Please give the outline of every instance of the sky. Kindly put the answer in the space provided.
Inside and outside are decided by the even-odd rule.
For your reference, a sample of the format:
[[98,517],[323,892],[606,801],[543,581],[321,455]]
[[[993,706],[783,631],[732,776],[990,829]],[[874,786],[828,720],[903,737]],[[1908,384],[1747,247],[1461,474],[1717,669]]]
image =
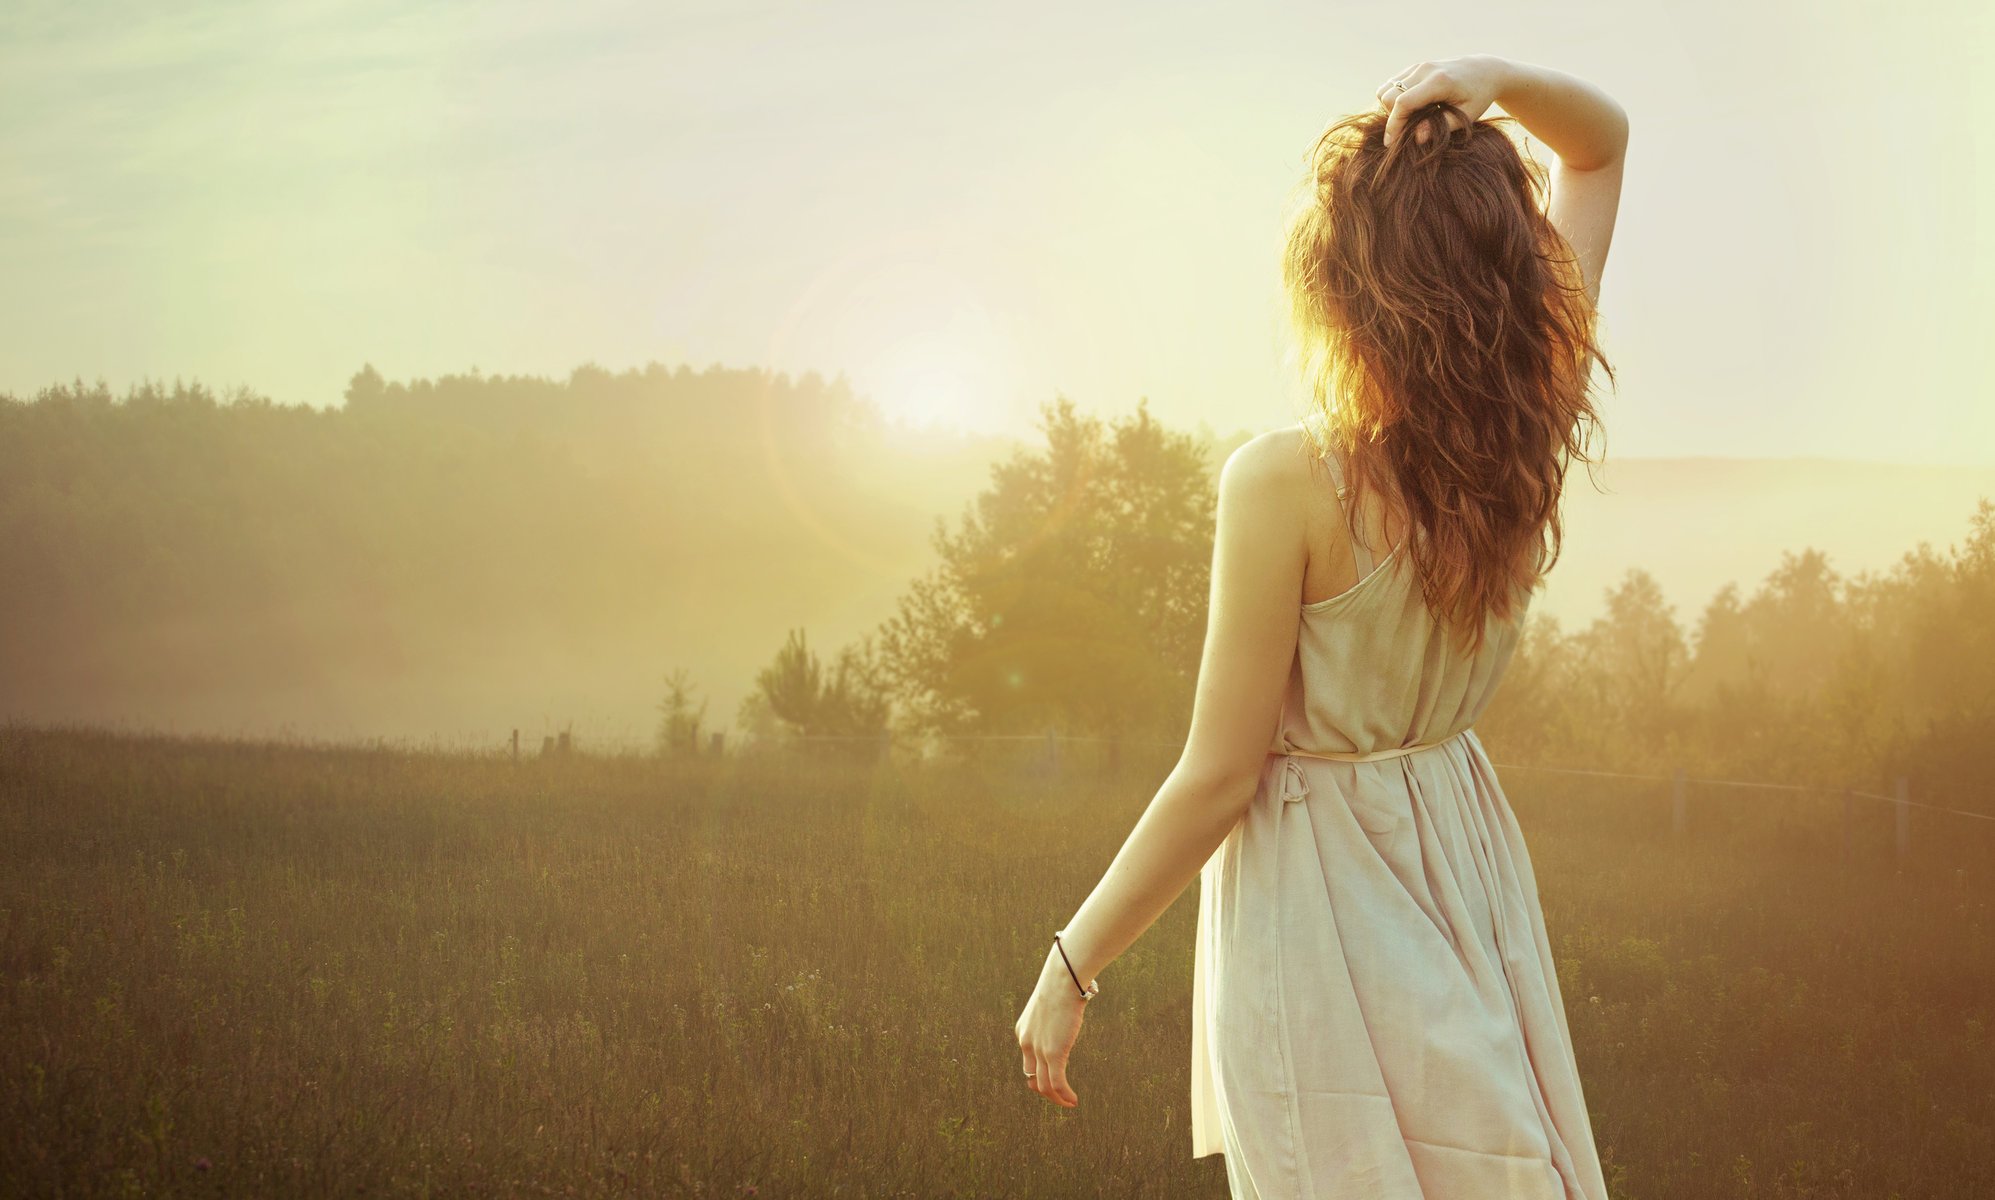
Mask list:
[[1280,211],[1315,134],[1414,62],[1484,52],[1567,71],[1601,85],[1629,111],[1632,131],[1618,228],[1603,279],[1601,337],[1621,383],[1599,398],[1611,455],[1814,456],[1919,463],[1995,464],[1995,231],[1995,90],[1981,64],[1995,47],[1995,5],[1939,3],[1339,4],[513,3],[324,2],[208,4],[11,1],[0,21],[0,388],[21,398],[58,381],[194,380],[329,406],[364,363],[394,380],[470,371],[564,377],[574,366],[723,365],[842,375],[896,419],[1031,437],[1040,406],[1060,394],[1107,415],[1146,399],[1164,421],[1226,433],[1288,424],[1300,392],[1284,364],[1277,253]]

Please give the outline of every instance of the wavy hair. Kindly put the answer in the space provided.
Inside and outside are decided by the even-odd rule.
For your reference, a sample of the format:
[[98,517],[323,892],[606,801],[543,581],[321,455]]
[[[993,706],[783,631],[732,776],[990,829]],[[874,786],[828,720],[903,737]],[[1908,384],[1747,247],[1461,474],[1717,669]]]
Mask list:
[[1416,110],[1387,148],[1383,109],[1336,120],[1316,141],[1284,227],[1283,276],[1296,359],[1309,391],[1308,431],[1320,454],[1336,448],[1347,465],[1354,512],[1368,489],[1397,494],[1425,604],[1479,650],[1488,618],[1511,619],[1559,556],[1563,538],[1558,504],[1570,459],[1588,461],[1585,434],[1600,425],[1589,395],[1592,361],[1614,374],[1594,341],[1595,317],[1574,253],[1546,215],[1547,172],[1512,140],[1507,116],[1469,123],[1459,107],[1440,101]]

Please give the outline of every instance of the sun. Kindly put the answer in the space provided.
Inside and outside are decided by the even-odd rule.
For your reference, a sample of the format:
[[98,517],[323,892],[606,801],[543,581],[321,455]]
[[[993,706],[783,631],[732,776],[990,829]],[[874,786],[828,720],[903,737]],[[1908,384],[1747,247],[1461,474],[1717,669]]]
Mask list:
[[877,275],[853,313],[863,324],[853,330],[854,382],[859,391],[869,394],[885,416],[906,426],[989,432],[1003,427],[1017,398],[1018,345],[987,295],[970,280],[926,267],[904,268]]
[[990,423],[1000,399],[993,394],[990,365],[979,361],[975,354],[938,338],[921,338],[909,345],[887,347],[878,364],[861,376],[861,385],[888,419],[906,425],[924,428],[975,429]]
[[871,401],[887,420],[912,429],[996,432],[1006,429],[1022,394],[1021,349],[1032,341],[1013,330],[1000,278],[922,235],[911,232],[848,247],[822,267],[789,308],[772,341],[767,361],[847,374],[856,393]]

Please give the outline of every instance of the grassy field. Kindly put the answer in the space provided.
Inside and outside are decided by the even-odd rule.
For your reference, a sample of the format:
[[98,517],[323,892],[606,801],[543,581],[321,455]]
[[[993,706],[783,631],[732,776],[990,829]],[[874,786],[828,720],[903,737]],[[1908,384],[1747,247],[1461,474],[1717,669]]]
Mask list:
[[[0,1176],[7,1195],[1226,1196],[1223,1161],[1188,1157],[1189,979],[1196,886],[1104,976],[1070,1072],[1082,1106],[1060,1110],[1023,1088],[1011,1028],[1054,930],[1083,898],[1170,763],[1129,760],[1115,778],[1071,759],[1056,777],[1025,763],[940,766],[580,757],[550,761],[11,730],[0,733]],[[1617,1197],[1995,1197],[1995,837],[1925,825],[1908,869],[1891,859],[1888,815],[1864,813],[1854,859],[1842,858],[1838,807],[1802,799],[1694,806],[1689,837],[1672,839],[1661,788],[1513,772],[1505,780],[1532,848],[1599,1144]]]

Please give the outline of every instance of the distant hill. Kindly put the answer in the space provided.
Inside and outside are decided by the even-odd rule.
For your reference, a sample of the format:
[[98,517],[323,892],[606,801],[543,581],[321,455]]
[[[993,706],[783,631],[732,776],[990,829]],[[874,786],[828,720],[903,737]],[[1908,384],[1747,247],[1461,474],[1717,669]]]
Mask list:
[[1939,549],[1964,539],[1978,497],[1995,498],[1995,466],[1929,466],[1827,459],[1619,458],[1609,456],[1594,472],[1600,491],[1581,463],[1568,476],[1565,510],[1566,547],[1533,611],[1553,614],[1569,627],[1598,616],[1603,591],[1636,566],[1655,576],[1687,626],[1725,583],[1735,583],[1749,595],[1787,553],[1818,548],[1845,579],[1867,571],[1881,573],[1924,540]]

